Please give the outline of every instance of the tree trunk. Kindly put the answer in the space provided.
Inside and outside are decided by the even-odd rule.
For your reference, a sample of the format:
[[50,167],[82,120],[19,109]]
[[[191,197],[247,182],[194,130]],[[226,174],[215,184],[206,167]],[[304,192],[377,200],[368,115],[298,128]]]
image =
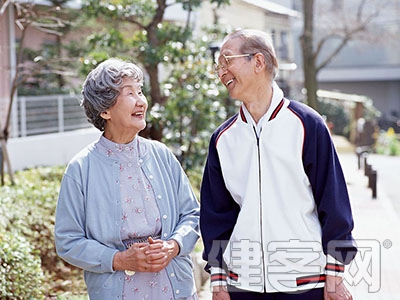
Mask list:
[[[158,63],[153,63],[155,64],[150,64],[146,65],[146,71],[149,76],[150,92],[150,96],[152,105],[157,104],[164,105],[165,100],[162,96],[161,90],[159,82],[159,76]],[[162,126],[158,123],[153,122],[150,127],[148,125],[142,136],[145,136],[155,140],[161,140],[163,136],[163,130]],[[148,40],[149,44],[152,49],[156,49],[160,47],[158,39],[156,33],[157,28],[153,25],[152,27],[147,28]]]
[[[152,105],[157,104],[163,105],[165,101],[161,95],[161,91],[158,79],[159,75],[158,68],[156,64],[151,66],[147,66],[146,69],[148,73],[150,82],[150,94]],[[163,136],[163,129],[160,123],[156,122],[152,122],[151,126],[147,128],[148,129],[144,131],[147,133],[148,137],[154,140],[161,140]]]
[[313,50],[313,36],[314,32],[313,23],[313,12],[314,0],[303,0],[303,5],[304,27],[303,34],[300,38],[302,48],[303,60],[304,82],[304,86],[307,92],[307,104],[316,110],[318,110],[317,93],[318,86],[317,79],[316,62],[316,58],[315,54]]
[[4,166],[6,163],[8,171],[10,177],[10,181],[11,185],[14,185],[15,184],[13,171],[12,172],[11,163],[8,154],[7,145],[5,139],[4,140],[1,136],[0,138],[1,144],[0,150],[2,151],[1,156],[1,168],[0,166],[1,172],[1,185],[3,186],[5,182],[4,181]]

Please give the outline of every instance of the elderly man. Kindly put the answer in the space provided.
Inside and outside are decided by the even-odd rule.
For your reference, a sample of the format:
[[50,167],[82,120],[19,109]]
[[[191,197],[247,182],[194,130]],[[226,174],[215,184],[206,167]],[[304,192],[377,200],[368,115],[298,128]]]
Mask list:
[[230,96],[242,102],[239,112],[221,125],[212,135],[201,188],[200,226],[204,245],[204,258],[207,262],[206,270],[210,272],[214,299],[353,299],[342,281],[344,268],[355,256],[357,249],[352,237],[353,221],[345,179],[329,132],[322,117],[308,106],[286,98],[274,80],[278,64],[270,37],[263,32],[255,30],[239,30],[227,36],[222,45],[216,71],[221,81],[227,88]]

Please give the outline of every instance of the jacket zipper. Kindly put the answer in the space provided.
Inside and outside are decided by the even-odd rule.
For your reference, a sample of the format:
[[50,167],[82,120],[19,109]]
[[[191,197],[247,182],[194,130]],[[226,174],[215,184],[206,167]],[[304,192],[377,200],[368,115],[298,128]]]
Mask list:
[[[253,125],[253,128],[257,142],[258,163],[258,171],[259,191],[259,197],[260,209],[259,213],[260,223],[260,236],[261,250],[262,270],[262,275],[264,280],[262,281],[263,291],[265,294],[266,292],[266,287],[265,280],[266,282],[265,271],[264,248],[263,233],[263,224],[262,220],[263,210],[262,200],[261,193],[261,163],[260,146],[259,141],[260,139],[257,133],[256,129]],[[262,130],[261,128],[260,133],[260,135]]]

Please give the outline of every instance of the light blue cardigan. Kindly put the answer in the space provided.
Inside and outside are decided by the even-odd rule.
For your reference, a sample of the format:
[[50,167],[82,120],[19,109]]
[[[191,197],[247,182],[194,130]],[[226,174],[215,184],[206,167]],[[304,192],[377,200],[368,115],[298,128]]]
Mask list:
[[[124,271],[114,271],[112,265],[114,254],[125,249],[120,234],[122,210],[120,202],[119,177],[119,162],[100,154],[95,146],[96,142],[84,149],[74,157],[68,165],[62,180],[56,212],[55,235],[56,250],[59,256],[71,264],[83,269],[89,297],[97,300],[122,299]],[[161,143],[145,139],[141,137],[136,137],[139,141],[139,147],[141,168],[153,187],[162,222],[162,240],[175,239],[180,247],[180,254],[172,260],[167,269],[174,293],[176,299],[191,296],[195,291],[195,287],[192,268],[192,262],[189,255],[199,237],[199,205],[188,180],[178,161],[169,149]]]

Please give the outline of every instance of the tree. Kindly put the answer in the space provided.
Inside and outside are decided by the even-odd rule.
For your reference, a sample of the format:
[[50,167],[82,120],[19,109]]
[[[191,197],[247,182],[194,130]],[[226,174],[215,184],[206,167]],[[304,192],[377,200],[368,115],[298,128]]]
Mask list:
[[226,34],[214,29],[205,30],[201,38],[187,42],[186,48],[188,53],[183,61],[175,64],[171,73],[163,83],[162,87],[168,100],[165,105],[157,107],[160,116],[159,120],[163,128],[163,141],[170,146],[185,170],[197,170],[203,166],[206,157],[209,139],[212,133],[221,122],[234,113],[232,110],[235,106],[232,99],[228,95],[226,88],[221,84],[217,75],[213,70],[213,58],[210,43]]
[[[360,0],[358,3],[354,13],[348,14],[352,17],[344,18],[345,12],[337,10],[333,7],[329,10],[324,11],[322,14],[316,14],[314,6],[314,0],[302,0],[304,25],[303,32],[300,38],[303,60],[304,84],[307,91],[307,99],[308,105],[318,110],[317,92],[318,88],[317,76],[319,71],[328,65],[341,50],[347,45],[350,40],[365,38],[360,34],[367,31],[370,24],[378,14],[378,10],[370,6],[366,9],[369,0]],[[320,39],[317,41],[313,40],[316,35],[314,24],[314,15],[321,15],[326,18],[317,24],[322,24],[318,27]],[[334,41],[333,44],[328,42]]]
[[[146,130],[141,134],[160,141],[164,135],[162,125],[157,118],[157,114],[151,111],[152,106],[164,106],[167,100],[160,87],[159,81],[160,77],[159,70],[160,65],[168,66],[185,60],[186,52],[186,42],[190,40],[192,31],[190,19],[192,11],[201,5],[201,0],[177,0],[173,1],[161,0],[154,1],[140,0],[119,0],[109,3],[109,1],[87,0],[84,4],[84,10],[88,15],[96,18],[105,25],[105,31],[93,34],[91,38],[92,51],[86,61],[89,63],[89,69],[93,67],[109,56],[116,56],[138,60],[145,69],[149,79],[150,121]],[[168,7],[182,3],[183,8],[188,12],[186,24],[174,24],[164,20],[165,12]],[[219,5],[229,4],[230,0],[209,0]]]
[[[44,69],[40,67],[42,60],[38,57],[30,61],[24,61],[23,56],[26,49],[24,41],[29,28],[35,28],[35,29],[58,37],[63,35],[70,23],[68,15],[63,14],[60,6],[69,0],[56,0],[50,1],[54,5],[50,6],[38,6],[33,2],[23,2],[6,0],[0,2],[0,17],[4,17],[7,10],[11,5],[16,14],[15,23],[21,32],[21,36],[16,55],[16,68],[15,73],[11,81],[11,87],[9,96],[8,107],[6,114],[6,118],[4,123],[0,122],[0,136],[2,153],[0,165],[1,175],[1,184],[4,185],[4,164],[6,162],[12,184],[14,184],[13,174],[7,151],[7,142],[9,134],[9,125],[11,116],[12,106],[16,96],[16,92],[19,86],[24,83],[27,78],[39,73]],[[46,72],[51,72],[47,68]],[[55,68],[53,72],[57,73]]]

